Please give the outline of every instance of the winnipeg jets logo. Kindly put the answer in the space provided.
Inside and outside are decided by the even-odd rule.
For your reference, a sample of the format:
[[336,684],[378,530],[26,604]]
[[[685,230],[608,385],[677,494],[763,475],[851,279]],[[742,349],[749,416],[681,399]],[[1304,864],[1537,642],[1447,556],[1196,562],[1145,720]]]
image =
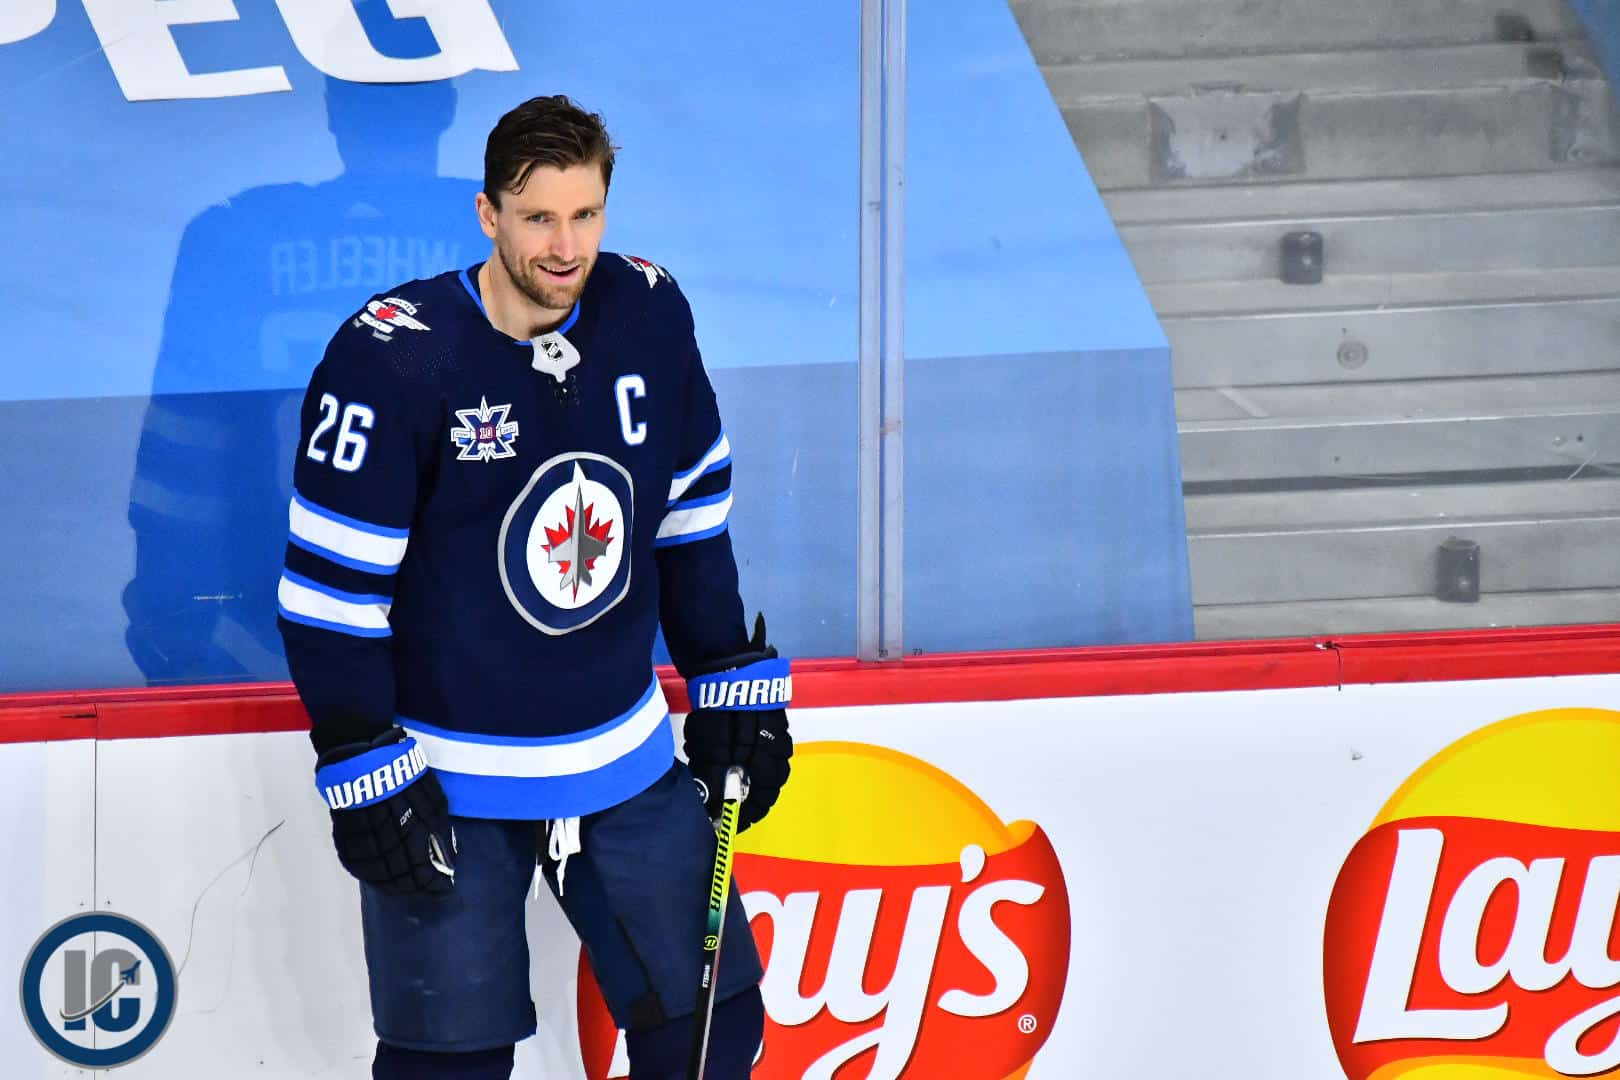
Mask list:
[[356,317],[354,325],[364,324],[372,328],[374,338],[385,341],[391,341],[393,332],[399,328],[425,332],[432,328],[414,317],[419,309],[413,304],[396,296],[383,299],[369,301],[365,310]]
[[512,444],[519,435],[519,424],[506,420],[511,408],[510,404],[490,406],[482,396],[478,408],[454,410],[462,426],[452,428],[450,434],[452,442],[460,448],[456,461],[491,461],[517,456]]
[[633,268],[643,273],[647,280],[649,288],[653,288],[662,280],[670,280],[669,274],[662,267],[642,258],[626,255],[621,255],[622,259]]
[[503,522],[498,547],[500,576],[507,596],[516,611],[533,627],[551,635],[565,634],[591,624],[618,604],[629,590],[632,563],[626,548],[633,535],[634,491],[630,474],[622,465],[603,455],[578,451],[554,457],[538,468],[510,507]]
[[588,588],[593,584],[592,572],[598,559],[604,556],[615,541],[612,535],[614,521],[595,518],[595,503],[585,504],[586,480],[576,462],[572,485],[574,492],[573,506],[565,508],[566,522],[554,528],[541,522],[549,542],[545,547],[551,563],[557,566],[560,573],[559,587],[570,592],[570,599],[577,600],[582,583]]

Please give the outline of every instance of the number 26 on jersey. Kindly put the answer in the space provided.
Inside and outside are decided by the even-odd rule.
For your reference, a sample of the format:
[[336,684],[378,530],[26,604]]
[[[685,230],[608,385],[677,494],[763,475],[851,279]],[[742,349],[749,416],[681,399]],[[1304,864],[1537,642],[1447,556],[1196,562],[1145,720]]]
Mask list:
[[[373,426],[375,419],[374,409],[358,401],[343,406],[334,395],[328,393],[322,395],[319,404],[322,415],[308,442],[306,456],[319,463],[326,463],[330,454],[331,464],[337,469],[348,472],[356,472],[362,466],[368,446],[367,439],[362,430],[369,431]],[[334,428],[338,428],[334,446],[329,450],[320,445],[325,435]]]

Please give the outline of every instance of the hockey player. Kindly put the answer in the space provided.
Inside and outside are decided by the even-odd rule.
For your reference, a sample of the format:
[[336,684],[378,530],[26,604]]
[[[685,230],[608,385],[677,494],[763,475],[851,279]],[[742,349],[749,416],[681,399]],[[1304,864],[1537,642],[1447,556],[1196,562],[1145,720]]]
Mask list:
[[[523,907],[536,865],[579,935],[627,1045],[634,1080],[670,1080],[686,1070],[721,777],[740,764],[750,780],[742,827],[765,815],[789,774],[788,664],[766,643],[762,619],[747,633],[729,535],[730,450],[696,344],[690,308],[670,274],[651,262],[599,250],[614,152],[600,119],[560,96],[531,99],[503,117],[489,135],[477,217],[494,250],[487,262],[374,295],[334,336],[304,398],[279,611],[290,671],[311,717],[318,789],[328,802],[339,860],[361,883],[362,920],[376,1034],[375,1079],[480,1080],[510,1076],[514,1043],[535,1032]],[[718,981],[708,1077],[745,1078],[761,1036],[760,962],[734,891]],[[694,700],[684,733],[690,769],[675,759],[671,720],[650,660],[658,626]]]

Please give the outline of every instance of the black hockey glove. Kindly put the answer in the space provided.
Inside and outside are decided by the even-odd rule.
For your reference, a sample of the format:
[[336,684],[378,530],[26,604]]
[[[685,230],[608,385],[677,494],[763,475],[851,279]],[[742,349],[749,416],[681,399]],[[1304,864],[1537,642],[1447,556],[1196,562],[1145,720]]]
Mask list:
[[747,795],[738,815],[739,832],[766,816],[789,776],[792,742],[785,710],[791,699],[790,663],[766,643],[764,619],[759,616],[749,651],[700,667],[687,684],[692,708],[686,719],[684,744],[690,767],[701,788],[711,818],[719,818],[726,770],[735,764],[745,768]]
[[315,776],[317,788],[331,809],[333,838],[341,864],[356,879],[396,894],[447,894],[453,886],[456,843],[445,796],[436,777],[429,770],[423,750],[397,726],[368,743],[358,742],[335,747],[318,757]]

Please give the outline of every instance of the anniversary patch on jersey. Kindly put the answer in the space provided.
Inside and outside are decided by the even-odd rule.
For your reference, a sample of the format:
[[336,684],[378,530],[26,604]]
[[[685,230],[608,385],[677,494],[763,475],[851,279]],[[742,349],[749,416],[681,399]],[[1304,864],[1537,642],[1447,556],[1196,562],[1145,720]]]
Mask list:
[[626,255],[619,256],[630,266],[644,274],[650,289],[654,287],[662,280],[666,281],[670,280],[669,274],[660,266],[642,258]]
[[416,331],[427,331],[432,328],[414,317],[419,309],[413,304],[396,296],[383,299],[369,301],[366,310],[360,313],[353,322],[356,327],[362,324],[371,327],[375,338],[385,341],[391,341],[394,330],[400,328]]
[[519,435],[519,423],[507,419],[511,409],[511,403],[490,406],[485,398],[481,397],[479,407],[472,409],[456,409],[455,414],[463,426],[451,428],[450,435],[452,441],[459,449],[457,461],[490,461],[515,457],[516,452],[512,444]]
[[539,467],[510,507],[503,522],[498,545],[499,568],[504,589],[511,604],[528,623],[546,634],[563,635],[591,624],[620,602],[629,590],[631,567],[626,547],[632,534],[634,497],[632,477],[624,467],[604,455],[580,452],[558,455]]

